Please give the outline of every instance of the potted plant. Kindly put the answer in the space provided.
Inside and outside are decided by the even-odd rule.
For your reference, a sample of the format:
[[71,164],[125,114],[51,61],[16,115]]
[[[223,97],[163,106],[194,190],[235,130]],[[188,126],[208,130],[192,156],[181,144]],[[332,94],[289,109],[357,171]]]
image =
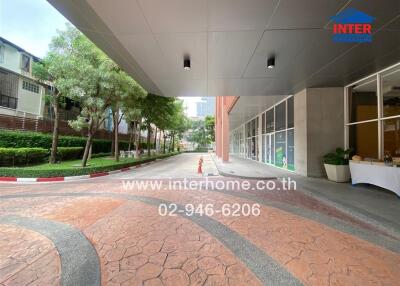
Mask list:
[[335,182],[347,182],[350,180],[349,159],[349,155],[351,151],[350,149],[345,150],[342,148],[337,148],[335,153],[328,153],[323,157],[324,161],[324,165],[327,175],[328,179]]

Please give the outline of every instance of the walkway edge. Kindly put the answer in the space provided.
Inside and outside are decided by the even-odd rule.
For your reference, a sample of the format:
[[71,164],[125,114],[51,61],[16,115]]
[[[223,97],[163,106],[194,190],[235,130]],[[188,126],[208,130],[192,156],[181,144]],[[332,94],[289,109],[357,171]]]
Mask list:
[[144,166],[157,162],[161,160],[169,158],[168,156],[164,158],[160,158],[147,162],[135,165],[130,167],[126,167],[116,170],[109,171],[103,172],[92,173],[87,175],[72,176],[58,177],[46,177],[30,178],[8,177],[0,177],[0,183],[4,182],[9,183],[49,183],[60,182],[69,181],[67,182],[73,181],[77,181],[96,178],[119,173],[123,172]]
[[253,180],[271,180],[278,179],[278,177],[251,177],[239,175],[234,174],[225,172],[221,170],[221,169],[216,161],[215,154],[210,154],[211,157],[217,169],[219,174],[225,177],[230,177],[242,179]]

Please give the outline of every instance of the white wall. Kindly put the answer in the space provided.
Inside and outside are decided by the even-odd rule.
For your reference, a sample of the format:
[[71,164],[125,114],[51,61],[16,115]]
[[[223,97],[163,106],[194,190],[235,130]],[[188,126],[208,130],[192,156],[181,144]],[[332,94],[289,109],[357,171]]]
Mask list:
[[0,106],[0,114],[6,115],[15,116],[15,110],[13,109],[7,108]]
[[44,92],[45,92],[44,88],[40,85],[39,86],[39,93],[36,93],[23,89],[22,86],[24,79],[20,77],[19,81],[18,94],[18,102],[17,109],[19,114],[24,113],[29,113],[36,116],[42,116],[43,114],[44,107],[45,103],[44,102]]
[[17,49],[5,44],[2,45],[5,47],[4,52],[4,61],[0,63],[0,67],[7,69],[16,73],[21,74],[21,67],[20,69],[21,61],[21,56]]

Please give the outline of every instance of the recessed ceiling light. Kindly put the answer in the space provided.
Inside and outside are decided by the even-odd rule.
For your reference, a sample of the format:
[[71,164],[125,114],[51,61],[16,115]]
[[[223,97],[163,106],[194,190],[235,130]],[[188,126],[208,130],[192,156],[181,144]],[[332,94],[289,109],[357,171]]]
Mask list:
[[191,69],[191,65],[190,58],[189,56],[185,56],[184,59],[184,64],[183,62],[184,70],[186,70],[187,71]]
[[269,69],[273,69],[275,66],[275,59],[274,57],[270,57],[269,59],[268,57],[267,64],[267,68]]

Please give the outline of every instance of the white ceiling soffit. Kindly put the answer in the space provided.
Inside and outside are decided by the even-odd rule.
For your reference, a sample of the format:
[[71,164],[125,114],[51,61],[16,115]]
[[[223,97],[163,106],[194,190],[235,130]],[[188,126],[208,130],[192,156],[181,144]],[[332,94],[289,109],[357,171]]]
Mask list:
[[[219,96],[223,95],[246,96],[282,95],[293,93],[305,87],[330,86],[341,86],[400,60],[400,1],[394,0],[363,0],[212,0],[47,0],[150,92],[167,96]],[[373,43],[359,45],[332,42],[329,18],[347,7],[353,7],[375,17]],[[276,69],[266,70],[267,57],[276,56]],[[191,59],[191,71],[183,71],[183,58],[187,53]]]

